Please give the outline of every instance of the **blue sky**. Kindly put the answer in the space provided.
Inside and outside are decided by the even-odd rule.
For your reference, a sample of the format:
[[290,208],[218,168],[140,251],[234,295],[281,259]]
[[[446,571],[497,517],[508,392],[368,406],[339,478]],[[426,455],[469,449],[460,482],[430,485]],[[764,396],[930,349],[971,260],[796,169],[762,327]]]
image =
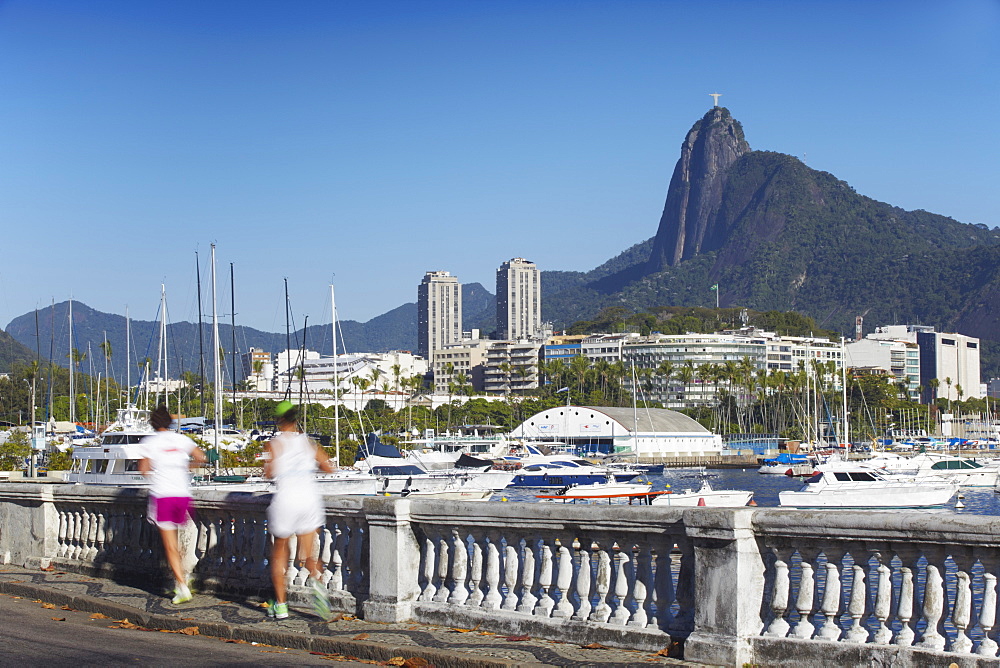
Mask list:
[[284,277],[298,321],[329,322],[329,283],[336,284],[340,318],[363,321],[415,298],[417,285],[427,270],[446,270],[493,290],[497,265],[514,256],[528,257],[543,269],[588,270],[655,232],[684,133],[710,106],[713,91],[742,123],[752,148],[796,154],[814,168],[831,172],[865,195],[908,209],[924,209],[966,222],[1000,226],[1000,125],[996,121],[1000,89],[1000,4],[994,0],[877,2],[661,1],[258,1],[0,0],[0,208],[6,252],[0,267],[0,325],[29,310],[72,297],[98,309],[152,320],[165,282],[172,321],[196,319],[195,252],[199,251],[205,277],[210,243],[218,244],[220,312],[229,311],[229,262],[235,263],[237,323],[275,332],[284,329]]

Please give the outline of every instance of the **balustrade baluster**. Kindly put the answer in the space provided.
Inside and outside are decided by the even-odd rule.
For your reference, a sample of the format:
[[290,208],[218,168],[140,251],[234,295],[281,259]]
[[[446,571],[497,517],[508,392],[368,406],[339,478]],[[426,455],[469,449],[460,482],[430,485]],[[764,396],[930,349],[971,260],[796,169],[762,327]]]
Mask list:
[[591,592],[591,554],[590,550],[592,543],[589,537],[579,538],[579,567],[576,573],[575,591],[579,599],[578,607],[571,618],[581,621],[586,621],[591,613],[592,605],[590,600]]
[[896,606],[895,617],[899,620],[900,628],[896,633],[893,644],[900,646],[912,646],[916,634],[910,624],[913,615],[916,586],[914,575],[918,569],[919,552],[907,545],[894,545],[894,552],[900,559],[901,564],[900,573],[900,588]]
[[965,653],[972,653],[973,643],[967,633],[970,624],[972,608],[972,597],[970,571],[974,560],[970,549],[960,547],[955,549],[952,557],[956,564],[957,569],[956,578],[956,593],[955,600],[952,610],[952,622],[957,632],[949,647],[949,651]]
[[611,561],[607,544],[602,540],[599,544],[595,589],[597,593],[597,604],[590,616],[591,621],[607,622],[611,615],[612,610],[608,602],[612,574]]
[[84,513],[85,533],[85,546],[82,558],[88,561],[92,561],[97,553],[96,544],[97,516],[94,512],[86,511]]
[[67,540],[69,526],[68,515],[64,508],[58,507],[57,511],[59,522],[57,537],[57,556],[61,558],[66,557],[69,551],[68,538]]
[[469,583],[470,595],[465,604],[475,607],[481,607],[484,597],[484,593],[482,588],[483,570],[483,553],[482,544],[485,539],[479,532],[472,533],[471,552],[471,556],[469,566]]
[[794,550],[790,548],[776,547],[770,547],[775,558],[774,565],[774,578],[772,589],[771,608],[774,618],[763,635],[770,637],[786,637],[791,626],[785,618],[789,606],[790,584],[788,561]]
[[469,596],[469,591],[466,581],[468,573],[468,546],[464,537],[457,528],[451,531],[451,541],[453,553],[451,573],[452,591],[446,602],[456,605],[464,605]]
[[816,638],[832,641],[839,641],[842,632],[837,622],[837,618],[841,604],[841,592],[840,571],[844,554],[844,550],[834,547],[823,549],[826,559],[824,589],[823,596],[820,606],[821,623],[815,635]]
[[995,625],[997,606],[997,578],[996,574],[1000,560],[994,550],[986,550],[979,556],[984,572],[984,589],[982,603],[979,616],[979,623],[982,629],[984,638],[974,652],[978,655],[995,658],[999,649],[998,644],[990,635]]
[[70,559],[78,559],[82,551],[80,537],[82,520],[80,510],[74,509],[71,513],[71,551],[69,555]]
[[437,560],[436,540],[427,533],[425,528],[425,533],[423,543],[422,558],[423,574],[425,583],[418,600],[423,601],[432,601],[436,593],[436,584],[435,579],[437,571]]
[[486,548],[486,560],[484,577],[486,590],[481,605],[484,609],[495,610],[500,608],[502,601],[500,586],[500,576],[501,572],[500,561],[500,533],[491,530],[486,537],[488,541]]
[[626,564],[631,562],[626,552],[620,545],[619,550],[615,556],[615,574],[614,591],[616,602],[616,606],[609,622],[618,625],[625,625],[629,619],[630,612],[626,604],[626,600],[630,589],[630,584],[626,570]]
[[814,607],[815,593],[815,574],[813,565],[819,553],[817,548],[801,548],[799,552],[801,560],[801,571],[798,594],[796,600],[795,608],[799,614],[799,620],[790,635],[796,638],[808,640],[812,638],[816,630],[810,619]]
[[106,553],[107,546],[106,542],[107,538],[107,522],[108,520],[106,508],[96,516],[96,527],[95,556],[102,555]]
[[892,593],[893,588],[892,581],[892,571],[890,567],[891,559],[882,560],[884,555],[888,556],[889,552],[878,552],[874,554],[879,559],[879,564],[876,570],[877,578],[877,589],[874,607],[874,615],[880,624],[874,635],[873,642],[880,644],[889,644],[892,638],[892,631],[887,624],[891,613]]
[[451,594],[450,590],[448,586],[448,581],[450,573],[451,549],[449,541],[439,533],[436,535],[437,549],[437,590],[433,599],[436,602],[446,602]]
[[534,615],[546,617],[550,616],[555,603],[550,596],[549,591],[553,581],[553,569],[552,552],[548,541],[543,541],[539,547],[540,563],[538,575],[538,587],[540,595],[533,611]]
[[519,575],[519,583],[521,591],[520,600],[516,610],[523,613],[532,614],[538,600],[533,593],[535,586],[535,550],[537,546],[537,540],[532,537],[527,537],[522,552],[521,567]]
[[650,550],[648,544],[639,544],[634,554],[634,569],[633,598],[635,602],[636,609],[628,625],[643,628],[650,626],[651,608],[651,585],[652,581],[651,558]]
[[338,524],[335,529],[334,542],[331,558],[331,568],[332,576],[330,585],[332,589],[339,590],[344,590],[347,578],[345,578],[345,564],[348,552],[347,548],[348,534],[347,527],[342,524]]
[[851,590],[848,608],[848,612],[852,619],[852,625],[847,631],[842,641],[848,643],[866,643],[870,632],[861,625],[867,606],[867,591],[865,582],[868,564],[866,558],[868,553],[858,546],[852,546],[851,556],[853,560]]
[[517,593],[521,586],[519,579],[519,541],[514,541],[512,545],[512,539],[508,537],[506,545],[504,549],[504,561],[503,565],[504,579],[504,586],[506,590],[501,607],[504,610],[513,610],[517,609],[519,601]]
[[572,618],[575,608],[570,600],[570,590],[573,579],[573,561],[570,550],[562,543],[557,549],[557,568],[556,587],[559,593],[559,600],[552,612],[552,617],[559,618]]
[[674,617],[672,611],[672,605],[674,601],[674,584],[672,568],[673,561],[671,555],[673,544],[673,538],[668,538],[665,542],[659,545],[656,552],[654,582],[653,591],[656,610],[656,626],[667,632],[674,624]]
[[942,548],[932,547],[925,550],[925,556],[927,560],[923,606],[922,610],[925,629],[921,639],[917,646],[939,650],[943,650],[945,646],[945,638],[939,628],[942,620],[945,600],[945,594],[943,578],[941,572],[944,562],[944,553]]
[[345,522],[349,527],[349,533],[347,546],[348,550],[346,562],[348,571],[347,590],[356,595],[366,593],[365,571],[369,560],[368,546],[365,537],[366,533],[360,521],[355,519],[347,520],[345,517]]
[[688,636],[694,629],[695,599],[695,555],[693,542],[685,536],[681,535],[676,538],[678,546],[681,552],[676,592],[676,598],[678,605],[678,612],[674,620],[673,633],[680,636]]

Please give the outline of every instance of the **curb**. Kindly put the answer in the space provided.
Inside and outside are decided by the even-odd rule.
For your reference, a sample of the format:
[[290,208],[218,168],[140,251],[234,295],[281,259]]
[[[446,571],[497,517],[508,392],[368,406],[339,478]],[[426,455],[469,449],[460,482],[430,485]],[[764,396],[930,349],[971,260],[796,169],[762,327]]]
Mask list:
[[437,668],[507,668],[537,666],[542,664],[516,662],[412,645],[395,645],[286,632],[209,622],[184,621],[168,615],[151,614],[133,607],[106,601],[89,595],[74,595],[27,583],[0,581],[0,593],[36,599],[55,605],[64,605],[83,612],[98,613],[117,619],[127,618],[136,625],[155,630],[177,631],[184,628],[196,627],[201,635],[227,640],[231,639],[328,654],[335,654],[373,661],[386,661],[394,657],[421,658]]

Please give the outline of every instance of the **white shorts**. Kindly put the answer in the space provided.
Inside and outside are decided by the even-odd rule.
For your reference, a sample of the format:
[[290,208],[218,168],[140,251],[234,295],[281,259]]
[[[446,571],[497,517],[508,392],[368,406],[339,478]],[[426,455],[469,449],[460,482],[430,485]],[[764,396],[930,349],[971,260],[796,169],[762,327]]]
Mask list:
[[300,535],[310,533],[325,524],[325,516],[324,509],[319,499],[309,496],[305,498],[285,495],[276,495],[268,508],[268,532],[276,538],[287,538],[293,535]]

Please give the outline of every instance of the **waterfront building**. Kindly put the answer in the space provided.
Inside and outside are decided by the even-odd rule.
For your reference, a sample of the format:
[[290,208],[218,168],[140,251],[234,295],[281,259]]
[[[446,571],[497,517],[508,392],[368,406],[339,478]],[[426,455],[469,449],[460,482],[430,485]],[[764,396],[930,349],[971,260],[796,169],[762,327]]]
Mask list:
[[345,394],[364,391],[388,400],[402,400],[410,394],[401,384],[404,379],[425,375],[428,370],[427,360],[408,351],[392,351],[385,353],[369,353],[341,354],[333,357],[307,351],[309,355],[299,363],[285,369],[276,376],[276,391],[284,392],[290,384],[293,393],[302,392],[311,395],[333,395],[336,386]]
[[895,384],[905,384],[909,398],[915,401],[919,399],[920,372],[919,355],[919,348],[916,343],[904,340],[867,338],[847,343],[845,347],[846,361],[848,367],[856,372],[864,370],[868,374],[873,370],[884,371],[889,381]]
[[445,271],[431,271],[426,273],[418,288],[418,340],[417,353],[425,359],[432,360],[432,353],[448,344],[455,343],[461,340],[462,328],[462,293],[458,278]]
[[625,333],[623,334],[592,334],[583,339],[581,346],[582,354],[589,359],[592,363],[602,361],[609,363],[621,362],[623,358],[623,348],[626,343],[639,338],[639,333]]
[[539,365],[543,346],[543,342],[527,340],[515,341],[505,340],[503,341],[491,341],[487,349],[484,371],[484,389],[488,392],[508,394],[522,392],[539,387]]
[[[485,391],[485,368],[488,349],[492,341],[480,338],[480,331],[476,329],[471,331],[458,342],[446,344],[439,350],[434,351],[431,363],[435,390],[439,393],[447,393],[450,386],[467,384],[473,391],[480,392]],[[463,378],[466,383],[459,383]]]
[[497,337],[507,340],[519,340],[535,338],[542,334],[540,274],[535,264],[523,258],[513,258],[502,264],[497,271],[496,288],[497,310]]
[[641,457],[690,457],[719,455],[723,447],[721,436],[712,433],[692,418],[675,411],[657,408],[644,408],[638,411],[628,408],[577,406],[570,405],[547,409],[528,418],[512,430],[512,436],[529,440],[564,442],[585,453],[633,453]]
[[266,391],[271,390],[274,376],[274,366],[269,352],[256,348],[251,347],[248,352],[243,354],[243,367],[246,371],[245,381],[250,391]]
[[924,388],[921,397],[922,403],[928,403],[937,398],[952,400],[984,397],[980,374],[980,342],[978,338],[955,333],[936,332],[934,327],[919,325],[893,325],[880,327],[866,337],[870,339],[904,341],[917,344],[919,353],[919,385]]

